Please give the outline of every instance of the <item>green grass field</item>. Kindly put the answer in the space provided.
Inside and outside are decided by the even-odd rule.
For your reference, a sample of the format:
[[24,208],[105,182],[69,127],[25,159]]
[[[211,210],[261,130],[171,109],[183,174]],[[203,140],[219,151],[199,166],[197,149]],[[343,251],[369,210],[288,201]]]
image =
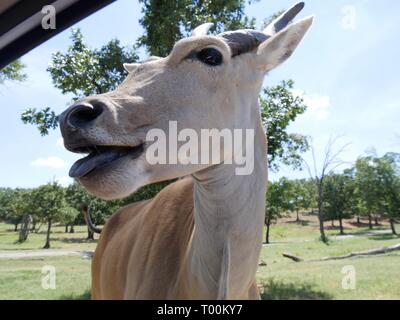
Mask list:
[[[268,265],[259,267],[257,277],[261,287],[263,299],[400,299],[400,252],[372,257],[354,258],[336,261],[316,262],[301,262],[297,263],[281,256],[284,251],[307,259],[340,255],[352,252],[372,249],[399,243],[400,238],[389,234],[361,235],[369,230],[364,227],[360,228],[349,225],[345,233],[360,235],[344,239],[336,238],[338,230],[327,230],[330,240],[328,244],[321,243],[318,239],[318,233],[314,217],[305,217],[301,224],[286,219],[271,227],[271,244],[263,246],[261,258]],[[62,257],[44,257],[9,259],[0,259],[0,299],[90,299],[90,259],[79,256],[64,256]],[[44,233],[30,234],[27,243],[16,244],[17,236],[11,225],[0,224],[0,253],[15,251],[19,252],[42,248],[45,238]],[[76,234],[64,234],[64,227],[55,227],[52,236],[52,249],[91,250],[95,248],[95,241],[86,241],[86,227],[76,227]],[[56,289],[42,289],[42,268],[49,265],[56,268]],[[355,272],[356,288],[347,290],[342,288],[342,279],[347,275],[341,272],[345,266],[351,266]],[[387,229],[387,225],[378,227],[378,229]]]
[[[0,299],[89,299],[90,295],[90,269],[91,261],[77,256],[68,256],[64,257],[27,258],[17,259],[0,259]],[[45,275],[41,273],[44,266],[54,266],[56,271],[56,288],[45,290],[42,286],[42,279]]]
[[[51,241],[51,249],[60,249],[83,250],[94,250],[96,246],[96,241],[90,240],[86,240],[87,235],[86,226],[75,226],[75,233],[65,233],[65,227],[56,225],[52,228]],[[45,225],[41,227],[39,233],[30,233],[27,241],[18,244],[18,233],[14,232],[14,226],[2,223],[0,223],[0,251],[11,250],[34,250],[41,249],[45,243],[46,229]]]
[[[351,252],[367,250],[400,243],[400,238],[392,235],[377,235],[339,240],[333,240],[332,236],[337,232],[328,232],[331,236],[329,244],[324,244],[317,240],[318,235],[315,231],[307,232],[296,225],[276,226],[272,232],[272,238],[276,238],[288,233],[289,237],[281,238],[280,242],[263,247],[261,258],[268,266],[260,266],[258,272],[259,283],[265,284],[263,298],[268,299],[400,299],[400,253],[369,257],[361,257],[335,261],[315,262],[301,262],[297,263],[281,256],[284,251],[306,259],[343,255]],[[355,290],[346,290],[342,288],[342,280],[345,275],[342,271],[345,266],[354,266],[356,283]]]

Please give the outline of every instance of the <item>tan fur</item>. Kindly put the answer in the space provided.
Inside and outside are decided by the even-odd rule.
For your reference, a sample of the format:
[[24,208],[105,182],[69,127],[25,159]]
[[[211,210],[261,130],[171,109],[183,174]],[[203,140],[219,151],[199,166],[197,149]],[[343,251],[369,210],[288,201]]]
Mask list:
[[[108,220],[101,234],[92,264],[92,299],[190,299],[195,296],[185,290],[186,279],[184,270],[194,227],[193,202],[193,179],[189,177],[170,185],[159,193],[154,199],[133,204],[120,209]],[[243,298],[259,299],[257,288],[254,281],[252,288],[244,289]]]
[[[196,36],[178,41],[167,58],[153,58],[143,63],[125,66],[130,73],[124,82],[114,91],[98,96],[85,98],[77,103],[93,106],[100,103],[103,107],[102,113],[82,127],[77,128],[69,126],[68,117],[74,106],[61,115],[60,122],[65,143],[69,145],[104,146],[137,146],[145,141],[146,134],[153,128],[168,132],[169,121],[177,121],[178,130],[190,128],[200,135],[201,129],[252,129],[255,135],[253,149],[254,170],[247,175],[236,175],[237,164],[224,163],[227,157],[235,151],[222,149],[219,163],[197,164],[150,164],[143,153],[136,158],[125,157],[79,178],[79,182],[93,194],[106,199],[123,198],[146,184],[185,176],[189,176],[165,188],[153,199],[122,208],[111,217],[104,227],[93,259],[92,272],[92,299],[260,299],[255,280],[262,240],[267,176],[267,144],[260,117],[258,96],[266,72],[277,66],[292,53],[312,23],[311,17],[290,26],[250,52],[234,57],[227,43],[215,36]],[[190,54],[210,46],[219,51],[223,57],[223,64],[213,67],[195,59],[186,59]],[[200,144],[198,154],[204,151]]]

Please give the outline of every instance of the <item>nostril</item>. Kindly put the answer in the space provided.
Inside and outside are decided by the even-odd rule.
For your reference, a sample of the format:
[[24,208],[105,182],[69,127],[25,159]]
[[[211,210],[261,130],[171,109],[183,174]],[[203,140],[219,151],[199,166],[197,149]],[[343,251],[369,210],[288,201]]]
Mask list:
[[68,123],[72,126],[76,128],[83,128],[101,115],[104,109],[102,105],[100,104],[96,104],[92,105],[88,104],[81,104],[83,105],[78,105],[74,107],[73,108],[70,112],[68,116]]

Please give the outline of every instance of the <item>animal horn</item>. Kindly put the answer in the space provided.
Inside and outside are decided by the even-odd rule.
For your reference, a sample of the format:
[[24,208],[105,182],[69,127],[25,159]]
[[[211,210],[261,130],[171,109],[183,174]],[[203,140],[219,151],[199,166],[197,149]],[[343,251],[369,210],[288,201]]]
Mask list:
[[213,23],[204,23],[194,29],[192,33],[192,36],[203,36],[207,35],[210,29],[213,25]]
[[262,42],[266,41],[269,37],[264,33],[260,31],[248,29],[241,30],[223,32],[217,36],[220,37],[230,46],[231,52],[232,57],[248,52],[259,46]]
[[266,27],[263,32],[269,36],[271,36],[277,33],[289,25],[302,9],[304,8],[305,4],[304,2],[299,2],[291,8],[286,11]]
[[271,23],[268,27],[265,28],[263,32],[255,30],[248,29],[233,31],[223,32],[217,36],[220,37],[229,45],[231,49],[232,57],[248,52],[259,46],[263,42],[272,36],[286,27],[304,7],[304,2],[300,2],[285,12]]

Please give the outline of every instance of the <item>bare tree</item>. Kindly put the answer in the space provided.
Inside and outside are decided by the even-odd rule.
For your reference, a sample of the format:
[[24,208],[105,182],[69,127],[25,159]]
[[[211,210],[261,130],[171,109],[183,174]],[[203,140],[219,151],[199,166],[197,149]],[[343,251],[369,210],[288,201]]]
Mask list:
[[325,242],[328,240],[325,234],[324,223],[324,214],[323,209],[324,197],[323,190],[325,177],[335,170],[338,167],[346,163],[339,158],[341,153],[343,153],[350,143],[342,144],[339,148],[335,148],[335,143],[336,145],[341,137],[338,136],[334,137],[330,137],[325,148],[324,153],[324,158],[321,167],[317,166],[317,161],[315,153],[315,149],[312,137],[309,138],[310,143],[310,147],[312,158],[312,166],[303,158],[303,162],[309,174],[311,179],[315,184],[316,189],[317,193],[317,202],[320,236],[322,241]]

